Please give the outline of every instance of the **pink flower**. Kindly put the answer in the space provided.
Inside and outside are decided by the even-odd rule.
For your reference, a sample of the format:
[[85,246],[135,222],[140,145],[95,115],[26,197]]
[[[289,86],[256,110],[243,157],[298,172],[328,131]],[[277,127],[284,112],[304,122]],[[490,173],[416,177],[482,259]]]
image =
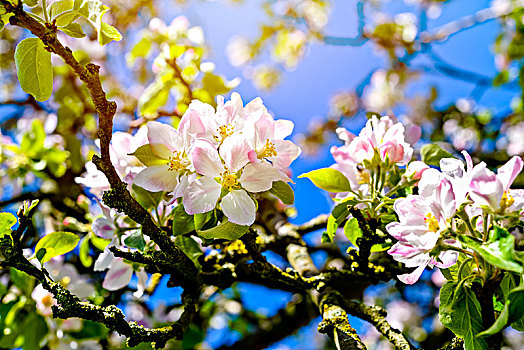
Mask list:
[[[137,159],[129,154],[134,152],[139,147],[143,145],[147,142],[146,133],[147,131],[145,127],[141,127],[134,136],[123,132],[117,132],[113,133],[112,140],[110,147],[110,159],[121,179],[128,184],[131,185],[135,176],[141,171],[143,167]],[[80,184],[90,188],[90,192],[94,194],[96,197],[101,198],[103,191],[109,190],[109,182],[103,173],[97,169],[95,165],[90,161],[85,163],[86,172],[80,177],[76,177],[75,181]]]
[[428,165],[421,161],[413,161],[408,164],[406,171],[404,175],[408,178],[412,180],[420,180],[422,176],[423,173],[430,168]]
[[137,175],[134,180],[135,184],[149,191],[155,192],[162,191],[170,192],[175,191],[179,183],[179,179],[186,171],[191,169],[191,163],[189,155],[189,145],[191,140],[181,135],[179,131],[168,125],[154,121],[147,124],[149,142],[151,146],[152,154],[148,162],[148,166]]
[[476,165],[472,171],[469,187],[470,196],[475,203],[484,208],[488,208],[492,211],[496,212],[500,210],[504,211],[512,206],[515,200],[512,195],[513,191],[509,188],[515,179],[522,170],[523,166],[523,160],[517,156],[513,156],[507,163],[500,167],[497,174],[488,169],[484,162]]
[[[450,221],[456,211],[456,203],[452,185],[449,179],[441,178],[434,190],[428,197],[417,195],[410,195],[405,198],[398,199],[394,204],[394,208],[398,215],[400,222],[391,223],[386,226],[387,232],[399,241],[387,252],[396,260],[403,263],[408,267],[418,267],[413,272],[397,276],[399,280],[407,284],[414,284],[423,272],[426,266],[435,266],[446,268],[454,264],[458,257],[458,253],[454,251],[441,251],[437,259],[430,255],[438,240],[442,231],[449,227]],[[445,240],[446,243],[455,244],[455,241]]]

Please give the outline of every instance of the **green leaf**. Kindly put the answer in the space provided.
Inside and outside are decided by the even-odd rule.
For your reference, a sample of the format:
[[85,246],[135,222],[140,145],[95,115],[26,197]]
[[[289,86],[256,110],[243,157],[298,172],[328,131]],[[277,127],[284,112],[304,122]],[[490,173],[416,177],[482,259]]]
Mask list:
[[134,45],[130,52],[128,57],[127,58],[127,62],[129,66],[132,66],[135,62],[136,58],[141,57],[148,57],[151,52],[152,45],[152,41],[150,37],[146,36],[144,36]]
[[322,235],[322,243],[332,243],[337,230],[339,226],[337,222],[337,221],[333,215],[329,215],[327,222],[326,230]]
[[[58,27],[66,26],[77,19],[81,15],[76,11],[72,11],[74,6],[74,0],[60,0],[54,2],[48,6],[48,12],[50,20],[55,20]],[[66,13],[64,12],[69,11]]]
[[198,269],[202,268],[198,260],[199,256],[204,255],[198,243],[191,237],[181,236],[177,236],[175,240],[175,245],[179,247],[193,262]]
[[136,199],[143,208],[148,209],[156,209],[162,200],[164,196],[164,192],[160,191],[161,192],[152,192],[148,191],[137,185],[133,184],[132,189]]
[[139,251],[143,251],[146,245],[143,235],[141,231],[142,230],[134,230],[124,241],[125,245],[126,245],[131,248],[135,248],[141,250]]
[[522,263],[514,258],[514,236],[510,234],[505,230],[499,227],[495,227],[490,233],[490,239],[486,242],[482,242],[479,240],[469,236],[463,235],[459,235],[459,240],[464,246],[473,250],[484,258],[489,263],[500,268],[522,274],[524,270]]
[[205,213],[198,213],[193,216],[194,220],[195,230],[200,230],[205,227],[209,227],[211,225],[207,224],[209,223],[212,225],[214,220],[216,217],[215,209]]
[[63,26],[57,28],[69,36],[75,38],[82,38],[86,36],[86,35],[83,31],[82,27],[79,24],[75,23],[70,23],[70,24]]
[[38,5],[39,0],[23,0],[23,3],[29,7],[34,7]]
[[23,350],[30,350],[42,348],[40,345],[41,340],[47,335],[48,329],[47,323],[44,318],[36,313],[32,313],[28,316],[28,320],[26,321],[26,325],[23,330],[24,337]]
[[77,245],[80,239],[77,235],[69,232],[55,232],[47,235],[41,238],[38,242],[35,248],[35,252],[37,252],[44,247],[46,249],[46,253],[41,260],[42,264],[48,261],[52,258],[61,255],[65,254],[73,250]]
[[97,32],[100,45],[104,45],[113,40],[119,41],[122,37],[118,31],[113,27],[101,21],[103,16],[109,9],[107,6],[103,5],[101,1],[97,0],[75,0],[75,7],[80,15],[87,19],[95,28]]
[[240,225],[224,220],[218,225],[210,229],[199,231],[197,231],[199,236],[208,239],[226,239],[231,240],[238,239],[248,231],[249,226]]
[[15,268],[11,267],[9,271],[10,279],[13,283],[24,295],[29,296],[33,292],[35,279],[31,276],[26,273]]
[[348,220],[344,226],[344,233],[345,235],[352,244],[356,247],[358,247],[357,244],[357,239],[361,237],[362,237],[363,233],[359,226],[358,220],[356,218],[352,217],[352,218]]
[[290,185],[287,183],[283,181],[275,181],[270,191],[269,192],[281,200],[284,204],[288,205],[292,205],[294,202],[294,192]]
[[90,255],[89,241],[91,236],[89,235],[88,235],[83,238],[82,239],[80,243],[79,253],[79,257],[81,262],[83,266],[88,268],[92,265],[93,261],[92,257]]
[[122,38],[122,36],[118,30],[114,27],[106,23],[102,22],[101,25],[101,30],[99,34],[99,42],[102,46],[114,40],[115,41],[120,41]]
[[479,350],[488,348],[485,340],[476,336],[483,329],[483,320],[480,305],[474,293],[471,289],[462,287],[458,290],[456,295],[453,294],[458,283],[447,281],[440,290],[440,295],[439,318],[442,324],[451,330],[457,336],[464,338],[465,344],[465,349]]
[[428,165],[439,166],[441,158],[454,158],[450,153],[443,149],[439,146],[435,144],[427,144],[422,147],[420,152],[422,161]]
[[31,125],[31,130],[23,135],[20,146],[20,150],[24,153],[29,157],[36,157],[39,152],[44,148],[45,139],[46,135],[43,123],[38,119],[34,119]]
[[0,213],[0,238],[1,238],[6,234],[11,234],[12,228],[17,222],[17,218],[12,214],[7,212],[2,212],[4,213]]
[[505,304],[503,309],[496,320],[492,326],[483,332],[477,335],[479,336],[490,336],[498,333],[504,329],[508,323],[512,323],[521,321],[524,316],[524,285],[520,285],[507,293]]
[[163,160],[153,152],[151,145],[150,143],[143,145],[136,149],[134,153],[128,154],[134,156],[144,165],[147,166],[159,165],[162,164],[166,164],[166,160]]
[[111,243],[111,240],[102,238],[95,235],[92,235],[91,238],[91,242],[98,250],[103,251],[104,251],[107,246]]
[[173,235],[176,236],[185,234],[190,232],[195,231],[195,221],[192,215],[187,214],[183,205],[184,204],[180,204],[173,210]]
[[203,89],[205,90],[212,96],[220,95],[228,93],[232,89],[227,86],[223,78],[219,76],[212,73],[205,73],[202,79]]
[[51,53],[46,50],[43,43],[37,38],[26,38],[17,45],[15,52],[15,63],[19,80],[22,88],[25,92],[34,96],[37,101],[45,101],[51,96],[53,89],[53,70],[51,60]]
[[304,174],[302,174],[297,178],[308,178],[312,181],[314,185],[320,188],[330,192],[347,192],[351,190],[349,181],[346,176],[339,171],[335,169],[329,168],[323,168],[321,169],[314,170]]

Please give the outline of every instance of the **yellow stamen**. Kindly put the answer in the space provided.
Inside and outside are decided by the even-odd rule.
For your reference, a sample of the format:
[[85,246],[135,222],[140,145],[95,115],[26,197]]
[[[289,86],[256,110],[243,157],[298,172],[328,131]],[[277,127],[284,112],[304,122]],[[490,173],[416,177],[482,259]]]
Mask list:
[[223,125],[219,127],[217,131],[219,132],[221,139],[222,140],[223,140],[229,136],[230,136],[233,134],[234,130],[233,126],[230,124],[226,124],[228,125]]
[[237,179],[237,178],[234,174],[230,174],[229,171],[225,171],[225,172],[221,174],[222,178],[222,183],[223,187],[230,189],[238,184]]
[[369,170],[365,169],[363,169],[359,164],[357,167],[356,177],[359,184],[366,184],[370,183],[370,174]]
[[425,218],[424,219],[425,223],[428,225],[428,229],[431,231],[436,232],[439,230],[439,224],[435,216],[430,212],[431,213],[426,214]]
[[274,143],[270,142],[269,139],[266,139],[266,143],[265,144],[261,150],[257,152],[257,157],[260,159],[264,158],[269,157],[277,156],[277,151],[276,151]]
[[509,193],[509,191],[504,191],[500,203],[501,211],[503,212],[513,204],[515,200],[514,199]]
[[179,170],[184,169],[189,165],[189,162],[185,156],[185,154],[181,152],[175,151],[174,151],[172,156],[168,158],[169,171],[175,171]]
[[45,307],[49,307],[53,305],[53,299],[51,295],[50,294],[46,294],[42,299],[42,303]]

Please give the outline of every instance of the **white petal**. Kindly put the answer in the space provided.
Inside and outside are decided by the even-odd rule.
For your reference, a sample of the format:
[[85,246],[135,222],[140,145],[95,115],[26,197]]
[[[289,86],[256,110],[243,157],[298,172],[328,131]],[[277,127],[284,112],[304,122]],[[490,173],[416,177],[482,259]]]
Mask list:
[[157,165],[151,166],[146,168],[138,174],[136,176],[134,180],[134,184],[143,188],[149,191],[155,192],[162,191],[170,192],[174,190],[178,182],[177,178],[178,174],[178,171],[173,171],[169,170],[169,165],[165,164],[166,165]]
[[184,192],[183,201],[184,207],[187,213],[191,215],[198,213],[204,213],[214,209],[221,193],[221,185],[216,182],[212,177],[204,176],[189,184],[185,193]]
[[221,202],[221,206],[222,210],[227,217],[230,222],[235,223],[241,225],[250,225],[254,223],[255,219],[256,207],[254,202],[252,198],[243,190],[233,190],[224,197]]
[[122,258],[116,258],[111,265],[111,266],[106,275],[102,285],[106,289],[112,291],[120,289],[126,286],[130,282],[133,272],[132,267],[124,262]]
[[98,217],[100,218],[96,218],[91,227],[94,233],[99,236],[106,239],[111,239],[116,229],[112,221],[111,221],[104,217]]
[[283,139],[291,134],[293,130],[294,126],[293,122],[289,120],[281,119],[275,121],[275,125],[274,136],[275,139]]
[[224,170],[222,163],[217,150],[208,140],[202,139],[197,139],[194,144],[191,156],[193,164],[197,173],[208,176],[213,177],[219,176]]
[[109,267],[115,258],[113,254],[109,249],[108,245],[105,249],[99,256],[95,262],[94,267],[94,271],[103,271]]
[[424,265],[421,265],[412,272],[408,274],[399,275],[397,276],[400,281],[404,283],[409,285],[413,284],[418,281],[418,280],[424,271],[426,266],[426,264],[422,264]]
[[225,162],[228,169],[231,173],[235,173],[242,168],[245,164],[249,163],[249,152],[253,150],[251,149],[241,134],[235,134],[227,138],[226,138],[220,148],[220,155]]
[[275,169],[272,165],[268,163],[261,162],[259,163],[251,163],[246,166],[243,171],[239,181],[244,189],[250,192],[254,193],[266,191],[270,190],[274,181],[278,181],[281,177],[277,169]]
[[140,298],[143,294],[146,287],[148,276],[148,275],[143,268],[140,268],[136,273],[138,280],[137,287],[137,291],[133,293],[133,297]]
[[152,121],[147,124],[148,130],[148,136],[149,142],[154,153],[158,155],[159,157],[167,159],[168,157],[172,155],[173,151],[179,150],[183,148],[183,140],[181,136],[176,129],[166,124],[154,121]]

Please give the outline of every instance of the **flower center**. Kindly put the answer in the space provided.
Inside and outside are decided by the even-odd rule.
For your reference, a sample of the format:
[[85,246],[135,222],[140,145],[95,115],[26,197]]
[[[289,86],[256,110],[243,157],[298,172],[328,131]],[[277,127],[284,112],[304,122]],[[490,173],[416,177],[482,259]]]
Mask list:
[[266,139],[266,143],[265,144],[261,150],[257,152],[257,157],[260,159],[267,157],[270,157],[277,156],[277,151],[276,151],[274,143],[270,142],[269,139]]
[[425,223],[428,225],[428,229],[433,232],[437,232],[439,229],[439,224],[435,216],[430,212],[431,213],[426,214],[425,218],[424,219]]
[[238,184],[237,179],[237,178],[234,174],[230,174],[229,171],[225,171],[225,172],[221,174],[222,178],[222,183],[223,187],[225,187],[229,189],[237,185]]
[[504,190],[500,203],[501,211],[503,212],[515,202],[514,198],[509,194],[509,190],[505,191]]
[[45,307],[49,307],[53,305],[53,299],[51,295],[50,294],[46,294],[42,299],[42,303]]
[[175,171],[179,170],[184,169],[189,165],[189,162],[185,156],[185,154],[181,152],[175,151],[174,151],[172,156],[168,158],[169,171]]
[[222,140],[223,140],[229,136],[231,136],[232,135],[234,131],[234,127],[230,124],[226,124],[228,125],[223,125],[219,127],[217,131],[219,132],[221,139]]

